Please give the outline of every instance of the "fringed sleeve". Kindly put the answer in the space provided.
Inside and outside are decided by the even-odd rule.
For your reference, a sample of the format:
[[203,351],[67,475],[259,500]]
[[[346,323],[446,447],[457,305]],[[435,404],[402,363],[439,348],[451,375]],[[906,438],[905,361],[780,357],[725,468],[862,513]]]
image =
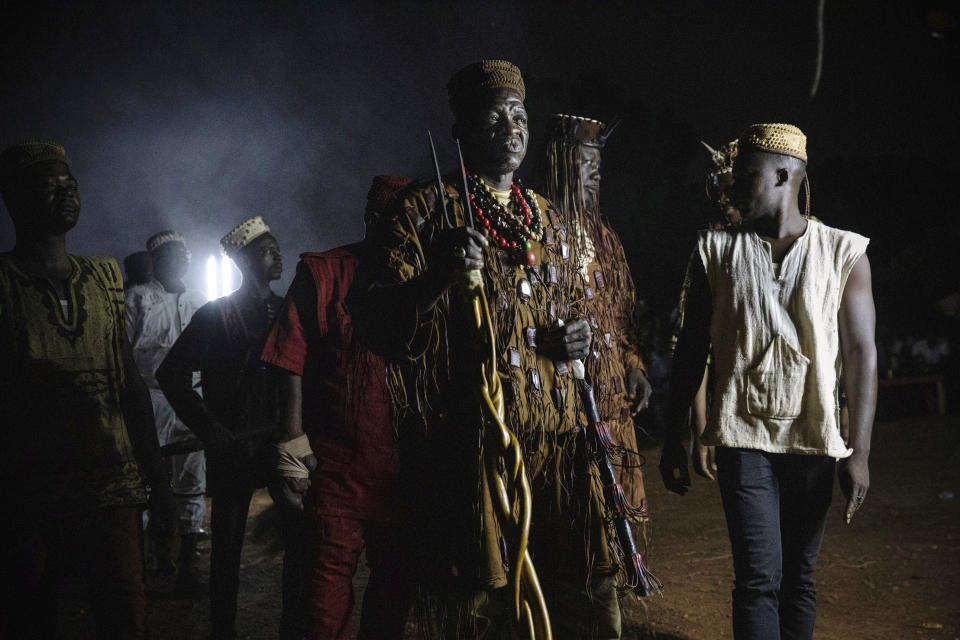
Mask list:
[[367,344],[376,352],[395,360],[416,359],[423,355],[436,339],[435,305],[421,305],[423,281],[419,279],[426,269],[427,264],[425,247],[421,244],[420,229],[430,209],[421,189],[397,200],[389,215],[385,215],[378,224],[367,230],[367,257],[362,264],[361,273],[365,290],[361,304],[362,312],[354,315]]

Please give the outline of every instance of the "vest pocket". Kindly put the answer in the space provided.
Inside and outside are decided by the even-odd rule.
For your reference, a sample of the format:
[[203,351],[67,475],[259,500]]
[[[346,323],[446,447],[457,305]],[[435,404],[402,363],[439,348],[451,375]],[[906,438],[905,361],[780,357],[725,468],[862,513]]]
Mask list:
[[807,373],[810,360],[785,340],[781,335],[777,335],[772,342],[758,365],[747,372],[746,401],[747,412],[751,415],[763,418],[782,419],[792,419],[797,417],[801,411]]

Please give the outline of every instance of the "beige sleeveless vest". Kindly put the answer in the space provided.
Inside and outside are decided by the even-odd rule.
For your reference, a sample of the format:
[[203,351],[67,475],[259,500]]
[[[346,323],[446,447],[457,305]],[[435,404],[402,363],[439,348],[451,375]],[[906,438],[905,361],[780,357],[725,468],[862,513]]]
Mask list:
[[844,458],[853,452],[844,445],[839,429],[838,384],[841,370],[838,312],[845,283],[852,268],[866,250],[869,240],[857,234],[835,229],[810,219],[806,232],[798,238],[783,258],[778,275],[772,262],[770,245],[751,231],[724,230],[700,232],[698,247],[712,294],[711,336],[715,369],[713,402],[703,444],[754,449],[771,452],[810,454]]

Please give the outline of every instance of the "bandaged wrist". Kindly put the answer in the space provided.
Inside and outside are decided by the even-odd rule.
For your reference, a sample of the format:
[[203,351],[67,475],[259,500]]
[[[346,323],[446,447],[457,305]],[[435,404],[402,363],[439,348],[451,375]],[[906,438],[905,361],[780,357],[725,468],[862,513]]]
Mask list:
[[281,477],[298,478],[309,478],[310,470],[302,463],[302,458],[313,454],[307,434],[303,434],[296,438],[286,441],[277,442],[276,447],[278,456],[276,470]]

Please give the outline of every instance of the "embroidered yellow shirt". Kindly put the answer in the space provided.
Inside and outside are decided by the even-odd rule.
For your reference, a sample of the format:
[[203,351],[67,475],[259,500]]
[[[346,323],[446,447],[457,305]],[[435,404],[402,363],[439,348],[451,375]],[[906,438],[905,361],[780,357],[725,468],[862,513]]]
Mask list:
[[21,507],[41,518],[83,514],[97,508],[141,504],[146,499],[120,406],[120,395],[125,383],[122,348],[124,326],[122,277],[114,259],[70,256],[74,271],[65,283],[65,305],[49,282],[26,275],[8,255],[0,258],[0,391],[4,427],[0,432],[0,447],[6,459],[0,473],[1,486],[16,488],[10,499],[25,502]]

